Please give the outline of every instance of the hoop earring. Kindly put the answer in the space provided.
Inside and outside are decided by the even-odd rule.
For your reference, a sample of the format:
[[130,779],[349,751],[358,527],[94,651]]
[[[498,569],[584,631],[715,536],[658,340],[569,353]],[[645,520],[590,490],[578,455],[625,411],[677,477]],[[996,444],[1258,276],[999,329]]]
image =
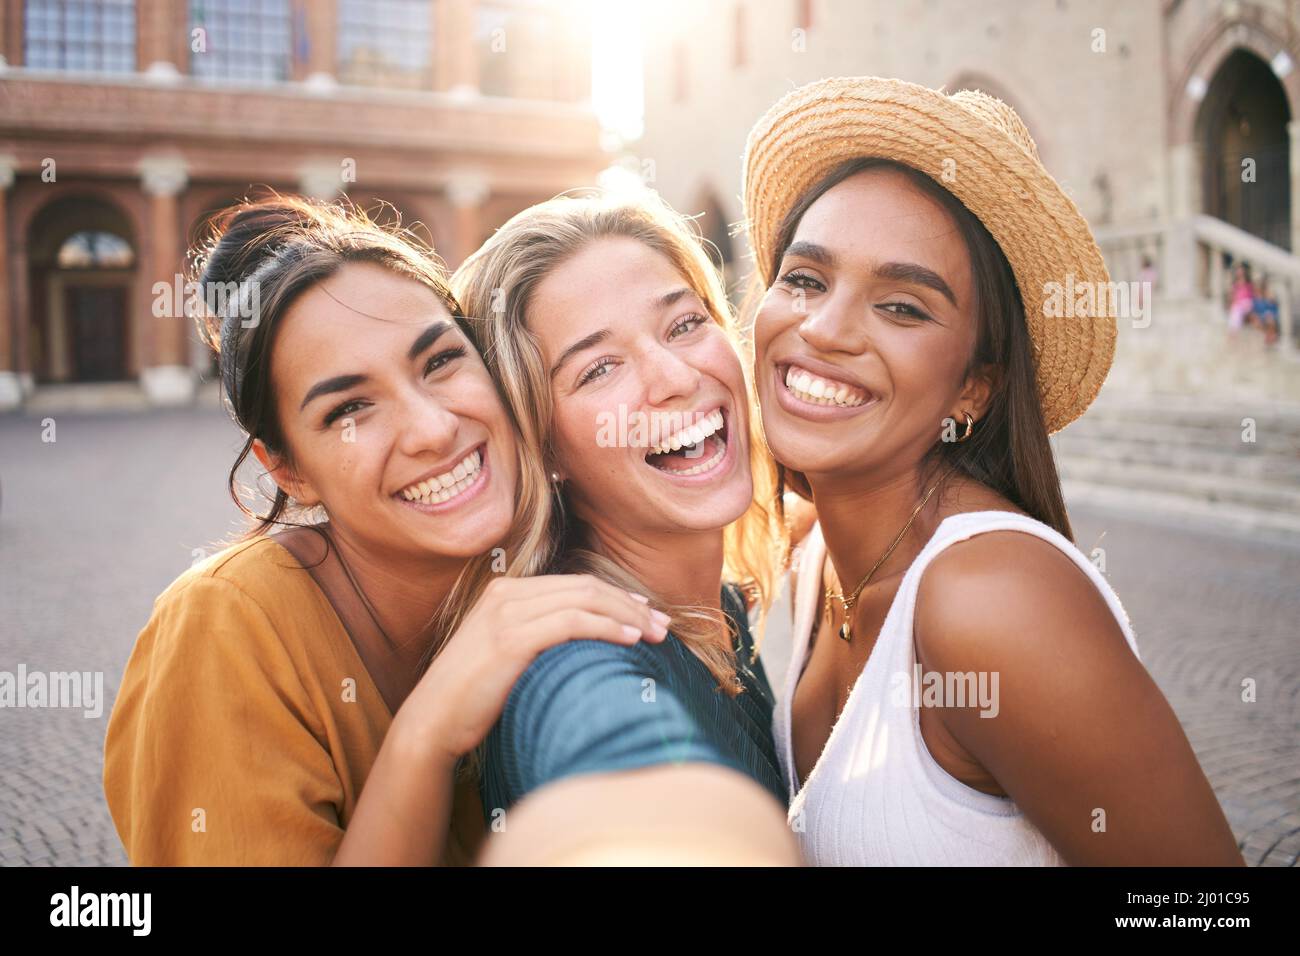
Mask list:
[[965,430],[961,437],[957,439],[957,443],[961,443],[964,442],[971,437],[974,422],[971,416],[968,412],[965,412],[966,424]]

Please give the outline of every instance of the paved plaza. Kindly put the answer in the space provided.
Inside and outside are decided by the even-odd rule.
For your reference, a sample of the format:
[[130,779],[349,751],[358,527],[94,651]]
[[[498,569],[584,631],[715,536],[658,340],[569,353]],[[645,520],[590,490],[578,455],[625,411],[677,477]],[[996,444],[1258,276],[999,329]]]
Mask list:
[[[0,416],[0,671],[102,671],[105,700],[100,716],[86,718],[81,710],[0,708],[0,865],[122,865],[127,862],[101,794],[102,746],[110,708],[135,636],[148,617],[153,599],[173,578],[242,525],[224,487],[239,437],[220,410],[199,408],[173,411],[53,415],[54,442],[40,414]],[[1261,541],[1155,516],[1140,519],[1099,510],[1073,510],[1077,542],[1085,552],[1104,547],[1107,573],[1133,621],[1143,659],[1174,706],[1233,827],[1249,864],[1294,866],[1300,852],[1300,623],[1300,542]],[[1243,680],[1254,682],[1255,701],[1242,701]],[[769,652],[780,655],[782,641],[774,639]]]

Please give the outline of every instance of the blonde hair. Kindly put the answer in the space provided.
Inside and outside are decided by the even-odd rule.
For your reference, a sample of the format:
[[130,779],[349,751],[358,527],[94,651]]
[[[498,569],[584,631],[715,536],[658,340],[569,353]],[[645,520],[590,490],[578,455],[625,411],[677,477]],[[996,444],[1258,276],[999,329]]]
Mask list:
[[[551,425],[553,410],[549,381],[539,345],[526,320],[530,299],[541,280],[593,241],[606,237],[635,238],[666,257],[702,302],[710,316],[724,329],[741,356],[747,388],[750,461],[756,492],[747,512],[724,530],[724,579],[739,584],[763,613],[771,603],[775,586],[779,526],[768,506],[774,498],[775,475],[759,435],[747,343],[740,334],[719,273],[707,254],[695,222],[678,214],[654,193],[618,196],[588,190],[542,202],[514,216],[454,273],[451,287],[482,342],[484,359],[503,389],[525,447],[532,451],[533,466],[545,483],[545,462],[552,461]],[[672,632],[698,655],[728,694],[739,693],[732,640],[719,640],[728,630],[725,619],[705,608],[671,606],[652,593],[650,602],[670,615]],[[646,593],[646,587],[609,558],[589,547],[584,530],[558,494],[552,496],[550,514],[554,529],[552,570],[595,574],[619,586]]]

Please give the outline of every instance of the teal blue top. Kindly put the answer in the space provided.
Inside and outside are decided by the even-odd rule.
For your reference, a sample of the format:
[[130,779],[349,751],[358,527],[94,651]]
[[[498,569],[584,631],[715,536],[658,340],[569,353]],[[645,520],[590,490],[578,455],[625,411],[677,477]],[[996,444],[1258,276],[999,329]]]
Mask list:
[[772,737],[773,694],[760,659],[750,663],[753,646],[742,596],[734,586],[723,587],[723,608],[737,627],[737,669],[744,691],[733,697],[716,688],[718,682],[701,661],[672,633],[659,645],[640,642],[630,647],[597,640],[572,640],[544,651],[515,684],[500,719],[486,738],[480,792],[486,821],[492,822],[494,810],[505,809],[545,783],[574,775],[689,762],[706,762],[730,767],[753,777],[785,807],[787,800]]

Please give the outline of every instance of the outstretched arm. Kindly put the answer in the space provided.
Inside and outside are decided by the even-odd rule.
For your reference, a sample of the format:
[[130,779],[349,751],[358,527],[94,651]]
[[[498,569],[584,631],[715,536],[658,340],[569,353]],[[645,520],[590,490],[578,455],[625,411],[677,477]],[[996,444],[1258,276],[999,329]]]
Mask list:
[[491,866],[580,865],[608,866],[613,865],[799,865],[801,861],[783,810],[773,797],[742,773],[716,764],[694,763],[581,776],[558,781],[536,791],[508,812],[506,829],[488,839],[480,863]]
[[785,821],[785,808],[775,795],[745,772],[749,765],[764,766],[771,749],[741,734],[724,743],[726,728],[704,725],[707,719],[730,720],[732,716],[708,707],[692,707],[677,694],[690,693],[668,678],[664,647],[622,647],[588,642],[564,645],[545,652],[515,686],[501,720],[489,739],[485,767],[485,817],[493,823],[482,860],[495,865],[582,863],[799,863],[797,848]]

